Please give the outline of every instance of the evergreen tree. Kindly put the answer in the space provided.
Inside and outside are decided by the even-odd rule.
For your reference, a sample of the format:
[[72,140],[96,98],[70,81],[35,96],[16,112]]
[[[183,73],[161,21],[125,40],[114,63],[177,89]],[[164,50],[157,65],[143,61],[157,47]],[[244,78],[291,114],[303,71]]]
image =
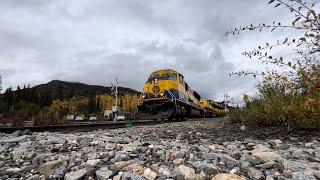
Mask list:
[[72,88],[69,95],[70,100],[74,95],[74,90]]
[[90,114],[94,112],[96,108],[95,105],[96,107],[95,96],[93,90],[91,93],[87,107],[88,113],[90,113]]
[[123,97],[121,95],[120,98],[119,107],[123,108]]
[[4,102],[8,105],[6,106],[10,106],[14,104],[14,95],[12,91],[12,87],[11,87],[7,88],[7,89],[3,95],[3,98]]
[[15,103],[18,103],[22,101],[22,91],[20,87],[18,85],[16,92]]
[[45,105],[45,93],[41,92],[40,91],[39,98],[40,98],[39,103],[41,107],[44,107]]
[[50,91],[45,92],[45,106],[50,106],[53,100],[52,97],[52,91],[48,90]]
[[31,102],[31,95],[30,84],[29,84],[26,90],[26,100],[27,102]]
[[50,106],[52,102],[52,100],[51,91],[47,91],[45,92],[41,92],[40,94],[40,98],[39,102],[41,106],[42,107],[46,106]]
[[38,94],[36,86],[32,88],[31,97],[31,101],[36,104],[39,104],[39,94]]
[[27,92],[25,84],[22,90],[21,97],[21,98],[22,101],[26,101],[27,99],[26,90]]
[[63,100],[63,95],[61,82],[58,87],[58,99]]
[[96,110],[98,114],[99,114],[101,110],[100,101],[100,96],[98,95],[96,106]]

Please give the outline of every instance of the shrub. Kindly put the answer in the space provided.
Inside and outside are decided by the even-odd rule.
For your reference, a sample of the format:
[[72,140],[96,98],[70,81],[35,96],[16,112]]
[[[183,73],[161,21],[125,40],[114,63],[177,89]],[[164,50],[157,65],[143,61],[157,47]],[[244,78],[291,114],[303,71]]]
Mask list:
[[[314,9],[317,3],[311,1],[291,0],[285,2],[281,0],[271,0],[269,4],[277,3],[275,7],[283,6],[289,9],[295,16],[292,25],[282,25],[280,22],[269,25],[261,22],[257,27],[253,25],[237,28],[226,33],[227,34],[239,34],[241,31],[270,29],[273,31],[279,28],[283,29],[290,28],[303,31],[303,36],[296,39],[290,39],[286,38],[282,41],[278,40],[276,44],[268,43],[251,51],[242,54],[251,59],[256,59],[267,65],[267,70],[259,71],[252,73],[243,71],[230,74],[233,75],[247,75],[251,74],[255,77],[260,76],[261,80],[259,83],[257,96],[249,99],[247,95],[244,96],[245,108],[232,110],[231,115],[232,120],[250,124],[273,125],[283,125],[292,126],[300,128],[319,128],[320,126],[320,38],[320,15]],[[293,54],[297,55],[292,59],[286,59],[282,57],[272,56],[268,51],[269,49],[276,48],[283,45],[293,47]],[[273,64],[278,68],[268,70],[271,68],[266,64]],[[282,68],[284,72],[280,72],[276,69]]]

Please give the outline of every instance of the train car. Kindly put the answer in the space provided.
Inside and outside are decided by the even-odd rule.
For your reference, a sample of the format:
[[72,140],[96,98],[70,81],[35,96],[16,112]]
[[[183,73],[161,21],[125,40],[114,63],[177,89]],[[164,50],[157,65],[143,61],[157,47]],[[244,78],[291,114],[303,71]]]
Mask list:
[[200,106],[200,101],[201,97],[197,92],[190,88],[188,84],[186,83],[183,75],[176,71],[171,69],[162,69],[164,70],[159,70],[152,73],[151,74],[148,79],[144,86],[142,96],[142,101],[138,105],[138,111],[141,119],[151,119],[155,120],[160,119],[180,119],[194,117],[201,117],[205,116],[205,109]]
[[204,98],[201,98],[200,102],[200,106],[206,110],[206,117],[221,117],[225,115],[224,110],[224,104],[222,103],[216,102],[216,101]]
[[205,116],[210,118],[215,117],[219,117],[223,116],[224,110],[224,105],[217,102],[216,101],[204,98],[201,98],[200,102],[200,106],[206,110],[206,112]]
[[211,105],[212,109],[215,113],[215,117],[220,117],[225,115],[224,112],[224,104],[222,103],[217,102],[213,100],[208,100],[210,105]]
[[217,114],[214,107],[212,105],[210,101],[211,100],[209,100],[205,98],[201,98],[200,101],[200,106],[206,110],[205,115],[207,117],[217,117],[216,114]]

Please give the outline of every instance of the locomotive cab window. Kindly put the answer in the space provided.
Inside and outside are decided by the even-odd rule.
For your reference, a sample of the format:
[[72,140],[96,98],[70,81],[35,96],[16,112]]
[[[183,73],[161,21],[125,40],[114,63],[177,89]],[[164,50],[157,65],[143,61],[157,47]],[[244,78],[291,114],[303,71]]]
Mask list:
[[159,74],[151,76],[148,80],[147,83],[148,81],[151,85],[152,81],[157,80],[157,81],[162,80],[167,80],[171,79],[176,81],[177,79],[177,75],[173,73],[171,74],[167,74],[157,75]]
[[182,84],[184,84],[184,80],[182,75],[180,73],[179,78],[179,82]]
[[170,74],[169,73],[168,78],[173,80],[177,80],[177,75],[175,74]]

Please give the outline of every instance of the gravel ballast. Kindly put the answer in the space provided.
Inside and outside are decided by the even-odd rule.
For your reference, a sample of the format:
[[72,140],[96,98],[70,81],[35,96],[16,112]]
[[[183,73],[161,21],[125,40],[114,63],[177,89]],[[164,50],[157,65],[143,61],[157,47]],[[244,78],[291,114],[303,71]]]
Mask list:
[[240,124],[223,123],[223,119],[206,119],[204,120],[168,123],[149,126],[132,127],[119,129],[98,130],[90,132],[72,132],[68,133],[50,132],[29,132],[25,134],[16,132],[11,134],[0,133],[0,179],[27,179],[31,180],[44,179],[97,179],[104,180],[111,179],[118,180],[132,179],[136,180],[141,179],[183,179],[190,180],[197,179],[201,180],[210,179],[269,179],[320,179],[320,135],[310,131],[305,133],[301,131],[289,132],[278,127],[244,127]]

